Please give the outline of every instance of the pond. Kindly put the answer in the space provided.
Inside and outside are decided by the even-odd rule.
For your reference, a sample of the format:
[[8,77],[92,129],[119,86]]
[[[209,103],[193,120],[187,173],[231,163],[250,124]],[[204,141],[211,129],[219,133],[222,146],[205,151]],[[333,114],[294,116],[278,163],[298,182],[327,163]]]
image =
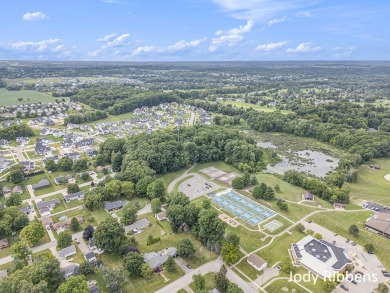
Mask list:
[[282,156],[282,161],[273,165],[269,164],[265,171],[269,173],[275,173],[282,174],[289,170],[295,170],[301,172],[306,172],[319,177],[324,177],[328,173],[332,171],[338,166],[339,160],[333,157],[322,152],[310,150],[304,150],[291,153],[292,157],[288,158],[286,156]]
[[258,142],[257,145],[258,147],[267,148],[276,149],[277,147],[277,146],[273,144],[274,143],[267,141],[269,142]]

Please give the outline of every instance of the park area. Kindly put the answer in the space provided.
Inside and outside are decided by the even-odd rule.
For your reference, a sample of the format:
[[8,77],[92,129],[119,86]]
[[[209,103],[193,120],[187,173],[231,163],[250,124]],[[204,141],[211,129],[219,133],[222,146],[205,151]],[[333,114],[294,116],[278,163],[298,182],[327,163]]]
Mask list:
[[[49,102],[54,102],[55,98],[50,95],[36,91],[32,90],[9,91],[4,88],[3,88],[1,89],[0,90],[0,97],[1,105],[4,106],[19,105],[28,103]],[[20,101],[17,100],[20,98],[24,99]],[[70,98],[64,98],[67,100]]]
[[277,214],[276,212],[250,199],[243,195],[233,191],[226,190],[218,193],[219,194],[210,194],[212,201],[235,216],[239,216],[244,221],[252,226],[255,226],[265,220]]

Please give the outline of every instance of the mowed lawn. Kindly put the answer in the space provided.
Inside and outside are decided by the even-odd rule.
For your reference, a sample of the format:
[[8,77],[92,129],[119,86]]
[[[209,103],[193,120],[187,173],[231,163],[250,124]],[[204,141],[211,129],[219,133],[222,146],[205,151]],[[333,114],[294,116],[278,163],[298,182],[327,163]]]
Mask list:
[[[371,200],[385,205],[390,206],[390,181],[387,181],[384,177],[385,175],[390,173],[390,159],[376,159],[370,161],[365,165],[361,166],[358,173],[358,179],[356,183],[347,183],[345,184],[348,188],[350,190],[350,194],[352,201],[358,203],[363,200]],[[381,167],[380,170],[376,170],[369,168],[369,165],[376,165]]]
[[262,232],[250,231],[248,230],[242,226],[235,227],[235,228],[229,225],[227,225],[226,229],[226,233],[233,233],[237,234],[240,238],[240,244],[241,248],[245,250],[248,254],[249,253],[263,246],[268,243],[270,239],[269,237],[265,239],[262,241],[261,239],[265,237],[265,234],[261,233]]
[[[384,266],[388,269],[390,269],[390,240],[373,232],[363,228],[365,221],[371,216],[372,212],[368,211],[363,211],[359,212],[333,212],[319,213],[312,216],[311,219],[316,223],[346,238],[351,239],[360,245],[363,246],[368,243],[372,243],[375,248],[375,253]],[[360,235],[356,238],[350,235],[348,231],[349,227],[353,224],[356,224],[360,230]]]
[[[253,104],[244,102],[228,101],[224,101],[220,103],[227,105],[230,104],[234,106],[246,108],[252,108],[259,111],[268,112],[273,112],[279,110],[274,107],[262,106],[257,104]],[[280,111],[284,114],[288,114],[292,113],[291,111],[287,110],[282,110]]]
[[289,256],[288,253],[288,249],[290,249],[292,243],[295,243],[307,235],[303,234],[305,233],[300,233],[294,230],[290,233],[292,234],[286,233],[274,239],[272,243],[263,249],[257,252],[257,254],[268,262],[268,266],[271,267],[277,262],[282,261]]
[[[9,91],[4,88],[0,88],[0,106],[21,105],[21,104],[32,103],[43,102],[41,103],[48,102],[53,102],[57,99],[51,96],[51,95],[31,90]],[[17,99],[19,98],[23,98],[23,99],[20,103]],[[69,100],[69,98],[65,98],[65,100]],[[62,96],[61,98],[57,98],[58,99],[62,100]]]

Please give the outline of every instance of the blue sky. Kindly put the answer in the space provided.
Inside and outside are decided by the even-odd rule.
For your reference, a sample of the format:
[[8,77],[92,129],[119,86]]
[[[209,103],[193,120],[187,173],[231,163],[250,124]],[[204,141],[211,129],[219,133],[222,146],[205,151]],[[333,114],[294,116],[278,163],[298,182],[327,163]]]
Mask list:
[[41,60],[103,60],[124,61],[241,60],[390,60],[390,2],[385,0],[322,0],[145,0],[3,0],[0,14],[0,59]]

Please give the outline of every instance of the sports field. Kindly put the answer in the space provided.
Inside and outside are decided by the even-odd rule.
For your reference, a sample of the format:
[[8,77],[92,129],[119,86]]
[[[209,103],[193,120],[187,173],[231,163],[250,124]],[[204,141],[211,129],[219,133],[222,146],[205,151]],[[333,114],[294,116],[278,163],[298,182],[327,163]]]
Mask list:
[[277,213],[272,210],[234,191],[225,191],[215,195],[214,195],[212,200],[221,207],[234,215],[239,216],[243,220],[252,226],[254,226],[271,217]]
[[[9,91],[1,87],[0,92],[0,106],[5,106],[18,105],[30,103],[45,102],[51,102],[55,101],[56,98],[52,97],[51,95],[31,90]],[[20,103],[18,100],[18,98],[23,98],[23,99]],[[61,98],[57,98],[57,99],[62,100],[62,96]],[[65,98],[66,101],[70,98]]]

